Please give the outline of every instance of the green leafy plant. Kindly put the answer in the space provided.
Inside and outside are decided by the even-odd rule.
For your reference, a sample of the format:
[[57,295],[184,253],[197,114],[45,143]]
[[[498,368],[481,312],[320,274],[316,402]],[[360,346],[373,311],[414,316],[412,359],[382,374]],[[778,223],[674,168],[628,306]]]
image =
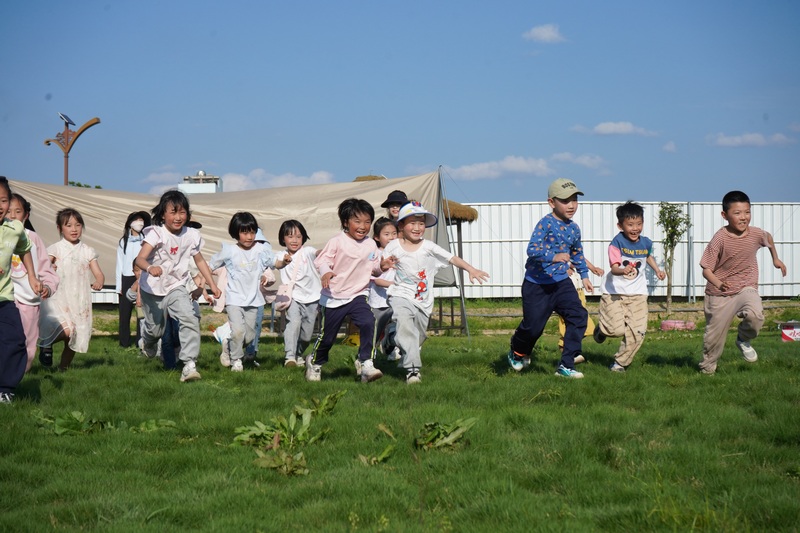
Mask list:
[[121,421],[117,423],[90,418],[84,413],[80,411],[71,411],[61,416],[52,417],[44,414],[41,410],[33,410],[33,415],[40,427],[47,429],[57,435],[69,435],[88,434],[102,431],[115,430],[128,430],[132,432],[139,433],[156,431],[165,428],[173,428],[177,426],[174,421],[163,419],[157,420],[153,419],[145,421],[136,426],[129,426],[127,422]]
[[274,438],[274,442],[264,450],[255,450],[258,457],[253,463],[260,467],[273,469],[282,474],[287,476],[302,475],[308,475],[309,471],[307,467],[307,462],[304,453],[301,451],[293,454],[280,448],[280,435],[276,434]]
[[660,202],[657,224],[664,230],[664,236],[662,242],[665,252],[665,268],[667,279],[666,310],[667,315],[671,314],[672,298],[673,272],[675,249],[683,236],[691,226],[691,220],[688,214],[684,214],[682,207],[678,204],[666,202]]
[[296,406],[295,409],[298,410],[309,409],[313,414],[321,416],[330,415],[335,408],[338,401],[347,393],[347,389],[337,391],[326,396],[321,401],[313,397],[310,402],[307,400],[302,400],[302,406]]
[[477,421],[477,418],[469,418],[467,419],[459,419],[450,424],[443,424],[439,422],[430,422],[425,424],[423,429],[414,441],[414,446],[420,449],[427,450],[449,447],[447,448],[452,448],[456,446],[468,430],[472,428]]

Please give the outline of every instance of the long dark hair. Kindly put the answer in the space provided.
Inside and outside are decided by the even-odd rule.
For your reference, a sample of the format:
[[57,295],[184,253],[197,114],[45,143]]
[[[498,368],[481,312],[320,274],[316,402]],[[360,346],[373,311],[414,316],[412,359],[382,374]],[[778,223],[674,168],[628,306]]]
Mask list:
[[131,225],[132,222],[138,219],[142,219],[144,223],[144,227],[150,226],[152,222],[150,214],[145,211],[138,211],[129,214],[125,223],[123,235],[119,242],[122,246],[125,253],[127,250],[127,245],[130,233]]
[[178,190],[174,189],[163,193],[157,206],[152,209],[152,222],[157,225],[163,225],[164,221],[164,217],[168,207],[171,204],[177,208],[181,207],[187,212],[187,217],[184,226],[188,226],[191,219],[191,213],[188,199],[184,193]]

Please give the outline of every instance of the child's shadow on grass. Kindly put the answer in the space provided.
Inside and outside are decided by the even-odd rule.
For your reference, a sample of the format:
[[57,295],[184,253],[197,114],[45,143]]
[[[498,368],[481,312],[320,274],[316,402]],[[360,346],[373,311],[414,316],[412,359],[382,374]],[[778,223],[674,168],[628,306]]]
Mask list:
[[680,368],[689,367],[696,367],[698,363],[695,359],[690,356],[672,357],[667,357],[657,354],[650,355],[643,361],[647,364],[663,367],[668,366],[672,366]]

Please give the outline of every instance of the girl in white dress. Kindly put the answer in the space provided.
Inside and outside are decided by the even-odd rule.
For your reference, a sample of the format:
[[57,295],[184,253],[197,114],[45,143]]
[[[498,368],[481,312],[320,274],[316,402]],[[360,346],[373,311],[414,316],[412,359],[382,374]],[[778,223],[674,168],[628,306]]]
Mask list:
[[52,344],[63,340],[64,346],[58,370],[65,371],[70,366],[75,354],[87,352],[92,332],[92,307],[91,290],[101,290],[104,283],[104,275],[100,268],[96,251],[91,247],[81,242],[84,223],[81,214],[73,208],[66,208],[59,211],[56,216],[56,223],[62,239],[46,249],[60,280],[58,291],[50,298],[43,300],[41,305],[40,334],[39,344],[41,348],[39,358],[43,366],[50,367],[53,363]]

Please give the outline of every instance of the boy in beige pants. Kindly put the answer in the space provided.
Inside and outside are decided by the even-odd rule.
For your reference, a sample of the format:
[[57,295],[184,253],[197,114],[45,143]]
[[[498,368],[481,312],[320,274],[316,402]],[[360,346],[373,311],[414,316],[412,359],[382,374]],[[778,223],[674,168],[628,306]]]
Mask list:
[[723,351],[728,330],[734,318],[738,316],[743,321],[739,324],[736,345],[745,360],[752,363],[757,361],[757,353],[749,343],[756,338],[764,322],[762,303],[758,291],[758,267],[756,254],[761,247],[768,247],[775,267],[785,276],[787,271],[784,264],[778,257],[772,236],[762,229],[750,226],[751,214],[749,197],[741,191],[732,191],[724,195],[722,217],[729,223],[716,232],[704,251],[700,264],[704,277],[707,281],[705,292],[704,311],[706,319],[703,347],[703,359],[699,366],[703,374],[714,374],[720,357]]

